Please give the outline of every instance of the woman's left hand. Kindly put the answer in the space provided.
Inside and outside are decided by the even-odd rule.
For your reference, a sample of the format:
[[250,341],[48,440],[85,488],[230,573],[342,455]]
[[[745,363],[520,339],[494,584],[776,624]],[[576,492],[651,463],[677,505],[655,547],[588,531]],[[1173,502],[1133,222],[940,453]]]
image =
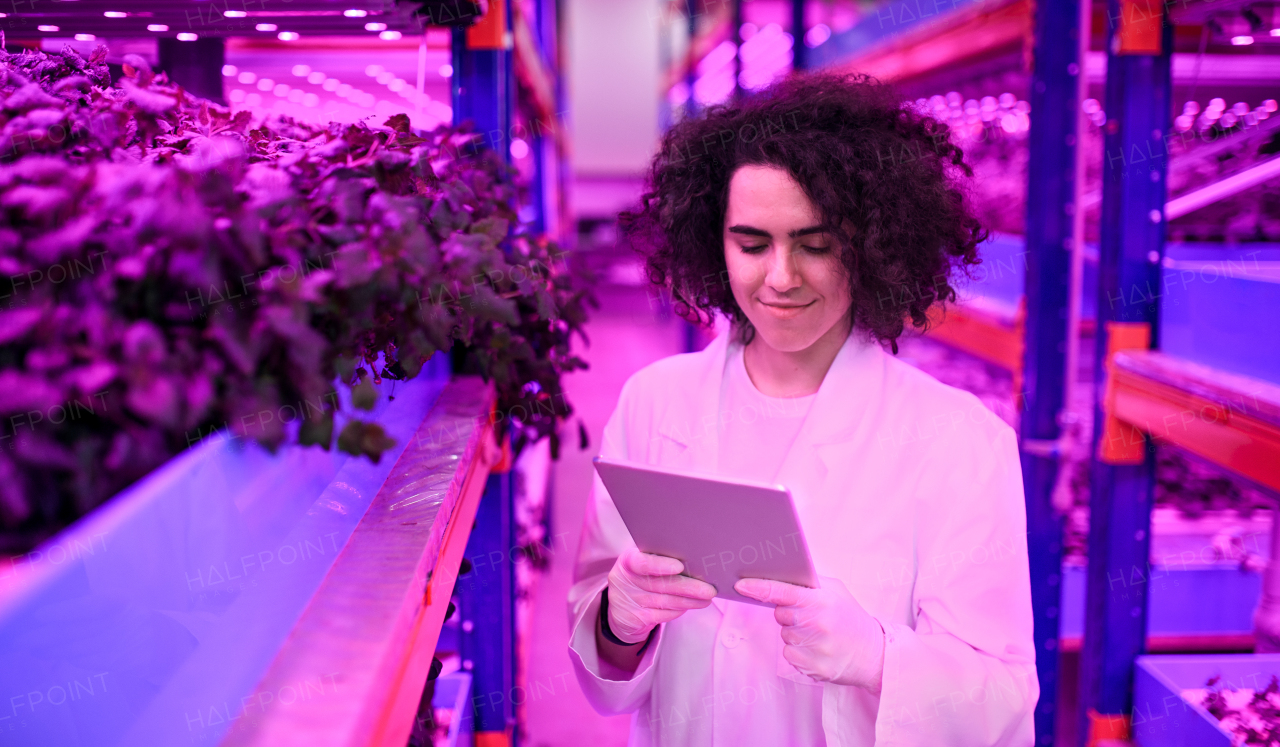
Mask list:
[[881,691],[885,644],[883,627],[856,600],[840,580],[822,576],[819,589],[811,589],[782,582],[760,579],[741,579],[733,586],[739,594],[764,602],[776,604],[775,618],[782,627],[781,635],[785,645],[783,655],[798,671],[820,682],[859,686],[876,695]]

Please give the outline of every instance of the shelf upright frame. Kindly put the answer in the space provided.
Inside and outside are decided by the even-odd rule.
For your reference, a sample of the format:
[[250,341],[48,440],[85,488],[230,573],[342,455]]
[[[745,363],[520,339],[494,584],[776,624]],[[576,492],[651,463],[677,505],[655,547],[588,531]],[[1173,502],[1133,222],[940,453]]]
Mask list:
[[[462,665],[471,669],[475,743],[484,747],[509,747],[517,741],[513,695],[516,682],[514,560],[511,550],[514,543],[513,497],[511,472],[490,475],[466,549],[473,571],[459,578],[457,589],[463,630],[460,642]],[[510,141],[514,103],[513,61],[510,0],[490,0],[488,13],[470,28],[455,27],[452,32],[451,51],[453,69],[452,98],[455,124],[468,120],[475,122],[475,131],[483,137],[483,145],[495,150],[505,162],[510,163]]]
[[466,556],[472,563],[471,573],[460,576],[457,587],[463,623],[460,644],[463,667],[469,666],[472,677],[472,701],[477,747],[511,747],[517,740],[515,710],[516,685],[515,604],[515,534],[513,470],[491,474],[488,478],[466,549]]
[[451,79],[451,89],[454,123],[473,120],[477,133],[483,137],[484,144],[496,151],[506,162],[510,163],[510,138],[514,98],[510,0],[492,0],[489,13],[472,27],[456,27],[452,29],[451,54],[454,73]]
[[[560,228],[558,170],[551,162],[560,160],[558,138],[545,135],[548,127],[560,130],[561,94],[562,86],[559,65],[559,3],[555,0],[534,0],[532,24],[544,64],[553,76],[556,109],[550,122],[533,122],[529,134],[531,155],[534,160],[534,175],[531,186],[531,202],[535,210],[530,226],[535,234],[549,233],[558,234]],[[550,231],[553,226],[557,231]]]
[[1055,736],[1061,599],[1062,519],[1051,502],[1059,468],[1060,415],[1065,405],[1067,327],[1074,228],[1077,132],[1079,97],[1079,7],[1082,0],[1049,0],[1036,4],[1034,14],[1034,50],[1031,83],[1026,235],[1026,318],[1022,392],[1017,393],[1021,411],[1019,442],[1026,506],[1035,640],[1040,697],[1035,712],[1036,745],[1052,745]]
[[805,43],[806,27],[806,20],[805,13],[807,0],[791,0],[791,24],[793,40],[793,68],[797,73],[809,68],[807,50]]
[[1160,273],[1166,230],[1165,205],[1171,102],[1170,64],[1174,31],[1160,0],[1108,0],[1106,84],[1099,275],[1095,380],[1094,454],[1092,462],[1085,631],[1080,663],[1080,745],[1102,738],[1129,738],[1135,658],[1145,651],[1150,570],[1150,516],[1154,484],[1154,448],[1149,436],[1108,416],[1110,392],[1106,382],[1112,354],[1125,348],[1158,348]]

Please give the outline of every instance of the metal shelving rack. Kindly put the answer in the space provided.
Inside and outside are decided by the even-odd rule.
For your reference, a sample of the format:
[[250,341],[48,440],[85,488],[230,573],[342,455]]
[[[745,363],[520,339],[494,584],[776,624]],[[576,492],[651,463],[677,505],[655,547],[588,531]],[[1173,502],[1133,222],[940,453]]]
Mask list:
[[[1033,112],[1029,134],[1026,305],[1015,317],[1004,318],[961,307],[949,311],[946,323],[930,333],[944,342],[1011,371],[1020,396],[1020,444],[1027,501],[1035,627],[1041,695],[1036,714],[1036,744],[1054,743],[1062,572],[1062,520],[1050,502],[1062,456],[1061,425],[1072,313],[1072,246],[1082,256],[1081,220],[1089,200],[1075,182],[1080,103],[1087,95],[1087,47],[1080,44],[1080,31],[1090,29],[1107,56],[1105,154],[1154,153],[1154,158],[1104,157],[1095,370],[1095,423],[1086,619],[1080,666],[1079,743],[1130,735],[1134,658],[1146,650],[1149,585],[1108,583],[1136,568],[1149,575],[1155,437],[1274,490],[1280,483],[1280,433],[1275,388],[1149,351],[1159,347],[1159,302],[1108,304],[1127,288],[1160,288],[1168,222],[1269,179],[1280,169],[1280,161],[1267,161],[1167,202],[1165,183],[1169,162],[1165,136],[1173,128],[1171,64],[1176,24],[1204,25],[1216,14],[1241,12],[1249,3],[1186,3],[1166,14],[1162,5],[1138,0],[1110,0],[1101,14],[1086,1],[956,3],[934,14],[921,14],[917,4],[903,0],[882,5],[869,19],[808,54],[813,66],[871,73],[887,79],[913,78],[948,67],[981,66],[988,57],[1022,49],[1031,40],[1029,97]],[[1187,410],[1217,413],[1219,421],[1171,430],[1167,417],[1182,419]],[[1242,414],[1234,404],[1251,395],[1253,406]]]
[[[473,691],[485,696],[466,699],[473,709],[475,744],[490,747],[512,745],[520,740],[514,698],[520,672],[515,614],[515,482],[508,449],[479,490],[479,484],[490,465],[468,452],[476,479],[468,478],[465,526],[452,533],[446,548],[427,548],[450,558],[426,579],[425,604],[430,613],[420,638],[416,633],[391,648],[406,660],[393,685],[381,685],[374,731],[360,737],[370,744],[404,744],[410,713],[418,708],[418,697],[451,595],[456,600],[461,632],[458,644],[464,668],[471,673]],[[371,0],[230,0],[224,3],[146,0],[84,0],[74,3],[17,3],[13,12],[0,13],[0,29],[10,44],[78,34],[103,38],[152,37],[159,39],[162,70],[172,66],[174,52],[198,51],[184,56],[185,77],[212,81],[207,86],[187,85],[192,91],[220,100],[224,42],[227,37],[263,35],[263,30],[312,36],[376,37],[387,31],[408,37],[423,35],[431,19],[418,13],[420,3]],[[564,94],[559,65],[559,0],[490,0],[487,12],[470,26],[454,26],[452,33],[452,102],[455,122],[471,120],[486,143],[510,163],[515,121],[533,122],[530,203],[532,228],[558,239],[565,223],[564,191],[566,146],[562,121]],[[276,723],[259,724],[250,736],[235,731],[227,743],[249,744],[267,732],[283,740],[292,712]],[[339,656],[343,641],[329,638],[294,656]],[[305,732],[315,738],[344,739],[345,733],[324,731],[324,712],[315,711],[316,723]],[[458,576],[464,548],[473,571]],[[481,417],[486,433],[493,419]]]

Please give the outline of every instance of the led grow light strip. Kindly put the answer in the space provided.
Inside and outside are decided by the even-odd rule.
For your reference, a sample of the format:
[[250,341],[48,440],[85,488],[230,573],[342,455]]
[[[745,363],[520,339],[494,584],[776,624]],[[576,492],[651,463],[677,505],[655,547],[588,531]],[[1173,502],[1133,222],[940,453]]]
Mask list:
[[1200,208],[1232,196],[1280,175],[1280,156],[1267,161],[1197,190],[1166,202],[1165,211],[1165,220],[1172,220],[1188,214]]

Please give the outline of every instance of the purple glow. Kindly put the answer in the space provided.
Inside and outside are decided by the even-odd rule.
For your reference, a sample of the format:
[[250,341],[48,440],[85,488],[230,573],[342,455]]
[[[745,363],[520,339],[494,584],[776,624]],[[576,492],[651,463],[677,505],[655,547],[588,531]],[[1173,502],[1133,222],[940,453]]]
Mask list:
[[739,81],[743,88],[753,90],[764,87],[791,68],[793,58],[792,49],[794,41],[792,36],[784,32],[778,24],[770,23],[743,43],[739,55],[742,61],[742,70]]

